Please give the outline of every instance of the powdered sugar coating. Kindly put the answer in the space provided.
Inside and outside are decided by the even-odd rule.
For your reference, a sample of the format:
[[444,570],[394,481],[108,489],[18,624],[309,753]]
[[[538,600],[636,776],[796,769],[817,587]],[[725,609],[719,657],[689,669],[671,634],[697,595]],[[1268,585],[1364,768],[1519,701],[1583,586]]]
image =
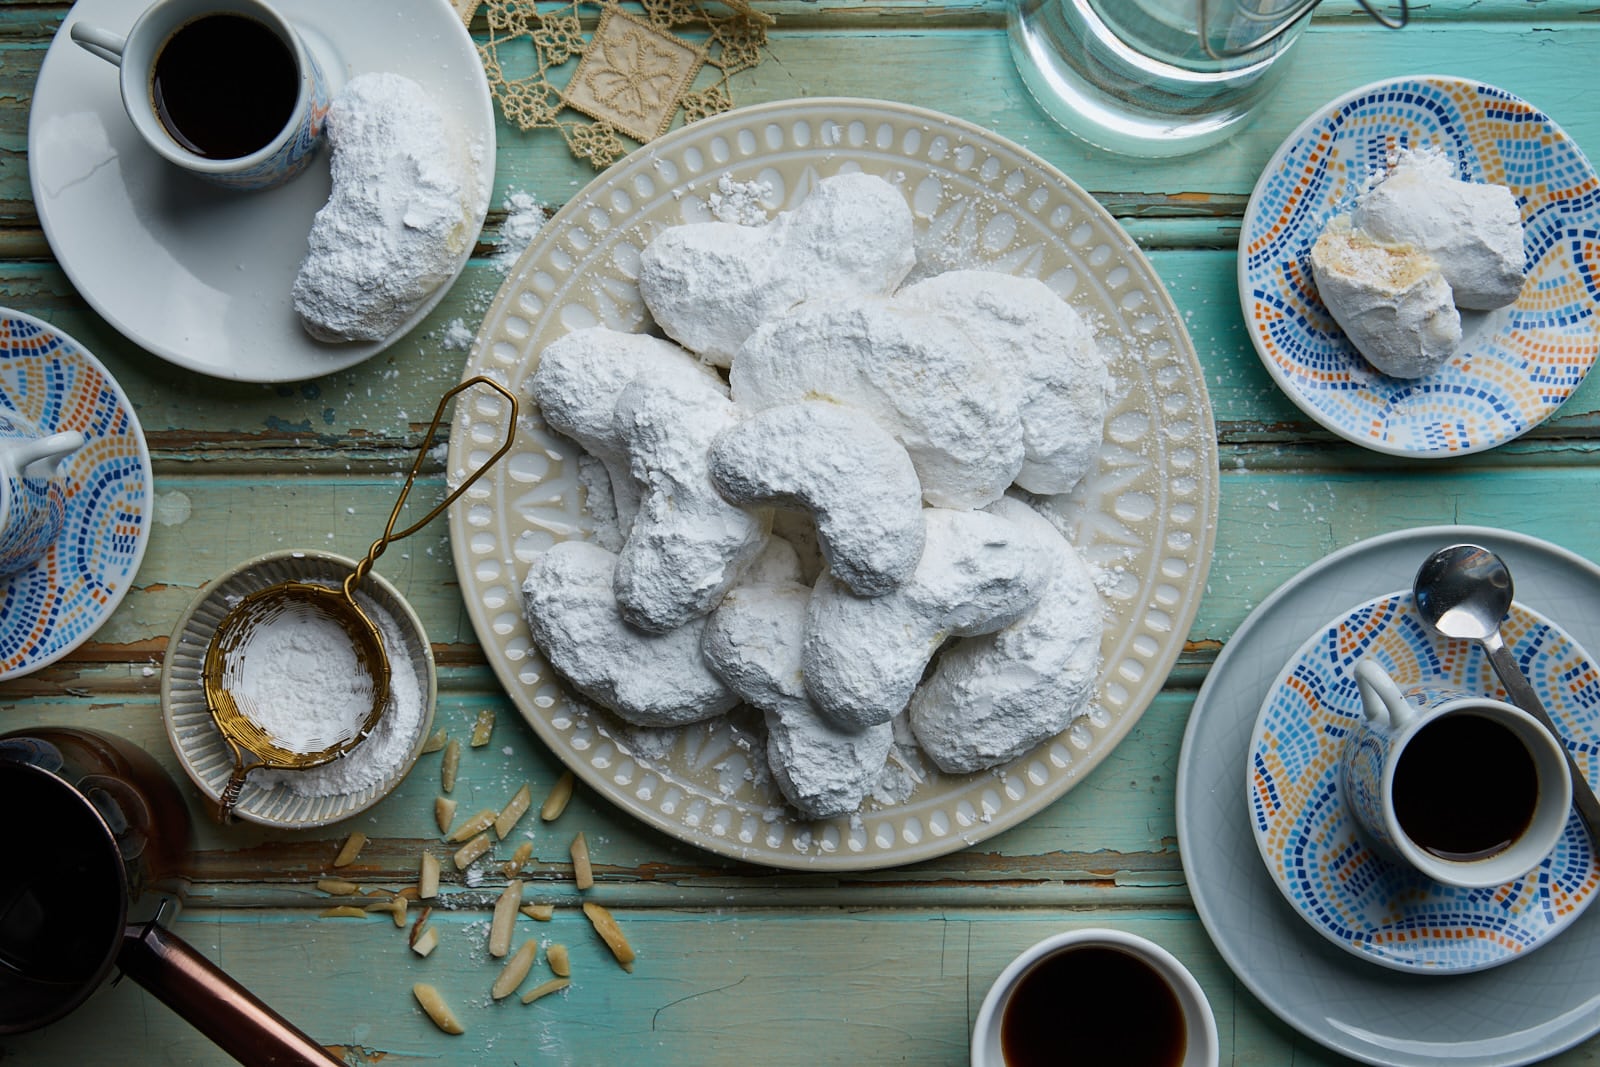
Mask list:
[[1458,180],[1452,160],[1437,148],[1400,151],[1386,177],[1362,193],[1350,213],[1352,225],[1384,243],[1413,245],[1432,256],[1449,286],[1457,308],[1494,309],[1516,301],[1525,281],[1526,258],[1520,209],[1511,190],[1502,185]]
[[921,749],[945,773],[968,773],[1006,763],[1063,730],[1086,711],[1095,691],[1103,627],[1103,605],[1092,575],[1072,545],[1043,517],[1022,501],[1007,496],[987,509],[1029,530],[1051,547],[1053,572],[1037,605],[1023,617],[992,634],[965,638],[943,652],[932,675],[920,685],[909,703],[909,723]]
[[703,380],[639,377],[622,388],[613,413],[617,436],[629,460],[631,474],[639,494],[638,510],[618,558],[614,588],[623,617],[633,625],[660,634],[712,611],[746,566],[762,549],[771,524],[770,512],[744,509],[725,500],[713,485],[707,466],[712,439],[738,421],[734,405]]
[[926,502],[941,507],[976,509],[998,498],[1014,479],[1024,460],[1017,378],[989,370],[980,350],[955,321],[914,305],[883,298],[860,297],[810,301],[754,332],[733,362],[729,379],[735,401],[754,410],[816,398],[859,409],[898,440],[910,455]]
[[475,165],[427,91],[415,81],[394,73],[376,72],[354,77],[331,104],[327,118],[333,188],[328,203],[316,213],[308,239],[308,251],[292,287],[294,305],[310,335],[324,341],[382,340],[403,324],[432,292],[452,276],[457,262],[477,236],[471,221],[481,213]]
[[765,755],[774,778],[785,798],[807,818],[822,819],[855,811],[882,771],[893,740],[893,727],[887,722],[861,730],[841,729],[818,711],[807,696],[801,675],[802,641],[811,589],[791,581],[775,583],[742,583],[730,592],[705,626],[702,649],[713,668],[747,702],[763,711],[768,737]]
[[581,445],[589,454],[603,463],[610,477],[617,525],[624,534],[632,523],[638,504],[638,493],[629,470],[629,460],[613,415],[618,395],[634,379],[645,375],[654,380],[685,381],[727,393],[719,378],[675,344],[650,335],[619,332],[602,326],[572,331],[544,348],[528,388],[547,425]]
[[820,548],[833,574],[859,595],[870,596],[887,592],[909,577],[921,554],[924,536],[920,484],[909,456],[898,442],[859,411],[818,400],[767,408],[719,433],[712,443],[709,459],[710,478],[724,497],[737,504],[800,506],[815,519]]
[[896,298],[958,319],[993,371],[1020,381],[1020,413],[1024,458],[1014,482],[1034,494],[1069,493],[1096,464],[1100,449],[1109,382],[1108,362],[1093,331],[1078,313],[1041,281],[983,270],[957,270],[927,278],[901,290]]
[[617,556],[589,542],[563,541],[533,559],[522,587],[524,613],[534,642],[550,664],[580,692],[635,725],[651,727],[676,726],[715,717],[735,707],[739,699],[708,667],[700,652],[703,618],[664,634],[650,634],[630,626],[621,616],[612,588]]
[[1038,601],[1053,570],[1053,546],[1033,530],[987,512],[925,508],[926,545],[916,570],[906,582],[885,596],[857,597],[826,573],[818,579],[809,604],[802,662],[806,688],[815,703],[836,725],[854,730],[886,722],[905,706],[931,658],[948,637],[992,632],[1018,619]]
[[760,227],[720,221],[669,228],[642,249],[638,281],[641,295],[655,320],[667,334],[716,365],[727,366],[750,332],[808,298],[855,293],[891,293],[914,264],[912,216],[902,193],[878,177],[849,172],[824,179],[800,205]]
[[1311,249],[1310,257],[1320,297],[1331,315],[1364,358],[1381,372],[1400,378],[1416,378],[1433,372],[1446,361],[1463,338],[1460,317],[1436,260],[1415,246],[1385,244],[1352,227],[1345,214],[1332,218]]

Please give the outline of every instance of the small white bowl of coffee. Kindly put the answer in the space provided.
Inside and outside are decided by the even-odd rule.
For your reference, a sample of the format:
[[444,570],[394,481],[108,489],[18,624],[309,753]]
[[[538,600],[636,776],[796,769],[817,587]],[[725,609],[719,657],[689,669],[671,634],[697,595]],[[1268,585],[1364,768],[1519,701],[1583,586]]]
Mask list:
[[[1109,928],[1088,928],[1056,934],[1031,946],[1010,962],[990,988],[977,1015],[971,1046],[972,1067],[1056,1067],[1068,1063],[1115,1064],[1119,1067],[1217,1067],[1220,1053],[1215,1017],[1200,985],[1176,957],[1147,938]],[[1067,1015],[1090,1024],[1067,1026]]]

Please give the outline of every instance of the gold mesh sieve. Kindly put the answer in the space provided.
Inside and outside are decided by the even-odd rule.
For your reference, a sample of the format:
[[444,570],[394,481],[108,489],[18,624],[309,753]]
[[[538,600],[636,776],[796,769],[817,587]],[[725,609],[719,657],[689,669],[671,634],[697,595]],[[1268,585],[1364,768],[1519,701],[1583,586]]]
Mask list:
[[[322,765],[348,753],[377,727],[388,701],[390,665],[378,628],[354,596],[357,586],[389,544],[411,535],[435,518],[510,450],[515,438],[518,405],[514,394],[487,377],[477,376],[461,382],[443,395],[385,526],[384,531],[339,587],[295,580],[274,583],[248,594],[222,618],[207,647],[201,674],[208,709],[234,756],[232,772],[218,799],[218,820],[228,821],[249,773],[257,769],[306,769]],[[240,667],[254,633],[291,613],[318,614],[334,622],[348,638],[365,678],[356,679],[354,694],[371,700],[368,711],[355,732],[316,738],[313,743],[322,746],[308,752],[286,747],[278,743],[257,721],[260,716],[248,695],[235,689]],[[498,392],[511,406],[506,435],[500,447],[421,519],[397,533],[393,529],[441,424],[449,401],[462,391],[479,384]]]

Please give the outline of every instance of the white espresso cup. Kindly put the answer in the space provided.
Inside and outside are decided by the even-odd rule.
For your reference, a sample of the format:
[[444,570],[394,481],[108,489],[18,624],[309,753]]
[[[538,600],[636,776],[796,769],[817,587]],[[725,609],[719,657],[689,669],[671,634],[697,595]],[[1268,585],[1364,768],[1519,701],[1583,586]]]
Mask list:
[[29,421],[14,412],[0,410],[0,577],[8,576],[29,567],[44,554],[59,535],[65,520],[66,492],[60,469],[61,461],[86,443],[82,432],[68,431],[42,436]]
[[1354,670],[1365,716],[1347,738],[1343,752],[1344,792],[1353,817],[1380,851],[1442,884],[1482,889],[1512,882],[1538,867],[1560,842],[1572,809],[1572,782],[1560,741],[1529,714],[1513,705],[1433,679],[1424,679],[1402,688],[1374,658],[1360,660]]
[[[1063,1062],[1063,1051],[1071,1050],[1074,1062],[1114,1063],[1124,1067],[1218,1067],[1220,1047],[1214,1015],[1200,985],[1178,959],[1159,945],[1136,935],[1109,928],[1087,928],[1058,934],[1031,945],[1007,965],[990,988],[977,1015],[971,1043],[971,1067],[1008,1067]],[[1138,1019],[1136,1027],[1112,1027],[1111,1019]],[[1103,1034],[1107,1048],[1090,1046]]]
[[70,37],[88,52],[117,66],[123,105],[137,132],[158,155],[200,178],[231,189],[252,190],[271,188],[295,176],[311,161],[321,141],[329,102],[328,84],[314,56],[290,23],[263,0],[158,0],[135,21],[125,36],[80,21],[71,24]]

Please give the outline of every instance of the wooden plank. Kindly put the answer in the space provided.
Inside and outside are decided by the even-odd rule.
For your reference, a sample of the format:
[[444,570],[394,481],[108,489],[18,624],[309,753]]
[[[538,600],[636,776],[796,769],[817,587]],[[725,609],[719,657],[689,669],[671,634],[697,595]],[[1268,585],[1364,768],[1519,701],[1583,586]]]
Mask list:
[[[1196,195],[1244,196],[1282,139],[1311,112],[1341,92],[1380,78],[1416,72],[1467,73],[1525,97],[1552,115],[1592,157],[1600,153],[1600,118],[1574,79],[1552,77],[1552,71],[1582,69],[1600,49],[1600,26],[1579,18],[1551,32],[1545,23],[1419,24],[1396,34],[1323,22],[1306,34],[1291,70],[1248,130],[1224,146],[1181,159],[1141,161],[1137,166],[1078,142],[1048,120],[1030,99],[1012,65],[1004,35],[989,29],[911,29],[879,32],[777,29],[772,36],[770,59],[734,80],[733,95],[741,105],[805,95],[886,97],[953,114],[993,130],[1037,152],[1101,198],[1113,210],[1151,211],[1153,202],[1166,202],[1173,213],[1191,213]],[[508,189],[522,189],[557,205],[595,176],[592,167],[573,159],[553,130],[524,133],[501,124],[495,205]],[[0,109],[0,216],[24,224],[32,218],[25,163],[23,108]],[[0,98],[29,100],[43,48],[9,46],[0,67]]]

